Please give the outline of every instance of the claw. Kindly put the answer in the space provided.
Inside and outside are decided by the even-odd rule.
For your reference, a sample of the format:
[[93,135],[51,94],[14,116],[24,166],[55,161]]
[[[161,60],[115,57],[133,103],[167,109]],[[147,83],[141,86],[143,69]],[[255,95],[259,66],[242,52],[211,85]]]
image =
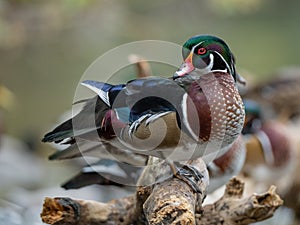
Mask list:
[[[197,183],[198,182],[203,178],[203,176],[199,171],[194,168],[187,165],[182,165],[184,166],[179,165],[175,165],[175,163],[173,163],[173,167],[172,169],[175,177],[182,180],[188,184],[194,191],[194,192],[202,194],[202,192],[199,187]],[[174,172],[175,170],[175,174]],[[179,167],[181,168],[178,168]]]
[[196,181],[199,181],[203,178],[205,177],[197,170],[193,167],[187,166],[189,165],[185,165],[182,167],[185,171],[189,171],[191,173],[188,173],[189,178],[190,177],[194,177]]

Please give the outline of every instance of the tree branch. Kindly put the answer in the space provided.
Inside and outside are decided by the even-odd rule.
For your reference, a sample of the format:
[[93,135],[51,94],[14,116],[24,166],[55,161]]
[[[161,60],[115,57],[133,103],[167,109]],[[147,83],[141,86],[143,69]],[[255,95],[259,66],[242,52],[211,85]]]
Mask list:
[[188,184],[181,180],[176,178],[159,183],[155,185],[151,194],[147,199],[144,204],[144,213],[146,217],[148,222],[152,225],[161,224],[174,224],[178,225],[183,224],[196,224],[195,217],[195,208],[199,201],[200,205],[201,205],[206,195],[206,190],[208,182],[206,182],[208,179],[208,175],[206,166],[202,159],[198,159],[190,162],[189,165],[190,166],[197,170],[203,175],[203,179],[197,182],[197,184],[201,192],[197,194],[193,190]]
[[[275,211],[283,202],[275,192],[275,187],[273,186],[265,193],[260,195],[254,194],[247,198],[242,198],[244,187],[244,183],[234,177],[227,185],[224,195],[217,201],[213,204],[202,207],[202,202],[205,196],[206,182],[199,181],[198,184],[202,194],[195,194],[190,186],[180,179],[173,178],[151,186],[143,187],[138,188],[135,196],[131,196],[115,200],[105,203],[83,200],[78,200],[67,198],[46,198],[41,215],[43,222],[56,225],[69,224],[83,225],[88,224],[94,225],[111,224],[121,225],[138,224],[177,224],[216,225],[243,225],[267,219],[272,216]],[[201,160],[191,164],[203,174],[207,169],[203,170],[203,161]]]
[[41,216],[43,222],[48,224],[59,225],[69,225],[73,224],[80,225],[84,225],[88,224],[93,225],[112,224],[121,225],[130,224],[131,220],[135,213],[134,200],[134,196],[130,196],[118,200],[114,200],[107,203],[102,203],[94,201],[86,200],[81,200],[66,198],[45,198],[43,209]]
[[273,216],[275,210],[283,204],[283,202],[279,196],[275,193],[276,187],[272,185],[267,192],[262,194],[254,194],[247,198],[242,198],[243,193],[244,189],[244,183],[236,178],[232,178],[226,186],[225,194],[217,201],[213,204],[204,206],[203,211],[196,215],[198,225],[203,224],[208,224],[217,225],[221,224],[226,225],[245,225],[267,219]]

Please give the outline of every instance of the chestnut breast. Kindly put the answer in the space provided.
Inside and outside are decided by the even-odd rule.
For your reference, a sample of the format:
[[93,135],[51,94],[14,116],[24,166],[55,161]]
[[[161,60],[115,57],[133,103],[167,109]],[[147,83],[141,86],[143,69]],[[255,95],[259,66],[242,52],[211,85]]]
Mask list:
[[186,117],[185,121],[187,128],[194,138],[198,138],[202,142],[211,141],[218,142],[221,148],[233,143],[241,132],[243,126],[245,113],[242,100],[235,85],[233,77],[229,74],[221,72],[214,72],[202,76],[191,84],[187,91],[188,96],[183,104],[186,104]]

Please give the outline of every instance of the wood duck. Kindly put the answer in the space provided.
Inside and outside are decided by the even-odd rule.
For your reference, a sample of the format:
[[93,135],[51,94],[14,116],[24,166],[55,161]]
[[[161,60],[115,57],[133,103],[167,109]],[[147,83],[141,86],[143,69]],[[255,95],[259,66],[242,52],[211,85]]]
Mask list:
[[[244,106],[236,86],[236,82],[244,83],[243,79],[236,73],[234,57],[226,43],[218,37],[207,35],[198,35],[187,40],[183,46],[182,51],[184,62],[171,78],[148,78],[132,80],[125,84],[113,85],[101,82],[89,80],[83,81],[82,84],[96,93],[97,97],[83,101],[85,105],[82,111],[73,118],[60,125],[45,135],[42,141],[47,142],[54,142],[64,144],[76,144],[82,147],[78,153],[71,145],[71,150],[67,149],[67,158],[78,156],[87,152],[92,155],[99,150],[99,145],[104,147],[121,161],[126,161],[126,155],[131,153],[156,157],[168,160],[175,175],[178,171],[173,162],[178,162],[192,160],[201,157],[209,163],[215,158],[221,156],[232,148],[240,135],[244,124]],[[59,159],[64,152],[59,152],[50,158]],[[84,148],[85,142],[92,142],[91,146]],[[118,158],[118,153],[125,155],[123,159]],[[184,170],[191,170],[186,166]]]
[[247,150],[246,153],[246,159],[242,171],[244,175],[252,178],[256,182],[268,185],[275,183],[279,188],[279,191],[282,192],[288,188],[292,181],[286,174],[292,174],[294,169],[296,156],[295,156],[294,147],[290,138],[287,126],[284,124],[275,120],[269,120],[262,118],[261,106],[253,100],[246,99],[244,100],[246,113],[245,126],[243,132]]

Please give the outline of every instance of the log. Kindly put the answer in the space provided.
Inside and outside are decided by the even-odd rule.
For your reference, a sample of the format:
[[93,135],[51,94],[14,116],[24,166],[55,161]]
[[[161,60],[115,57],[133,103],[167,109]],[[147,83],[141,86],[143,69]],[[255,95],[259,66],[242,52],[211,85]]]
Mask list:
[[88,224],[92,225],[113,224],[119,225],[140,224],[182,224],[211,225],[244,225],[270,218],[274,213],[277,208],[284,203],[275,192],[276,188],[272,185],[266,193],[260,194],[254,194],[246,198],[242,198],[244,187],[244,183],[236,178],[231,179],[226,188],[224,195],[214,203],[202,207],[202,200],[205,195],[204,193],[197,197],[188,184],[177,178],[173,178],[170,180],[154,185],[154,187],[139,187],[135,196],[131,196],[111,201],[107,203],[102,203],[94,201],[80,200],[65,198],[46,198],[41,215],[43,222],[56,225],[69,224],[83,225]]

